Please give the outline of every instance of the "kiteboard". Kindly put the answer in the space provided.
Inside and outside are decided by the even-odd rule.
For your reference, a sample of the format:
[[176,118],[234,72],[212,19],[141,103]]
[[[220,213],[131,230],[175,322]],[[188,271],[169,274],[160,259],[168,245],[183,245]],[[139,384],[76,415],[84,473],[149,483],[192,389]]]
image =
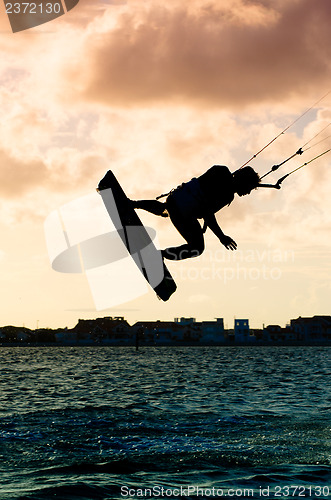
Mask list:
[[[146,280],[161,300],[167,301],[175,291],[177,287],[161,256],[160,251],[156,249],[150,235],[139,218],[122,188],[112,171],[109,170],[104,177],[99,183],[97,190],[100,194],[107,211],[121,239],[134,261]],[[151,271],[148,259],[153,254],[153,270]],[[156,274],[160,277],[155,282]],[[157,261],[157,272],[155,272],[155,267]],[[143,251],[148,247],[148,252]],[[110,189],[112,196],[109,196]]]

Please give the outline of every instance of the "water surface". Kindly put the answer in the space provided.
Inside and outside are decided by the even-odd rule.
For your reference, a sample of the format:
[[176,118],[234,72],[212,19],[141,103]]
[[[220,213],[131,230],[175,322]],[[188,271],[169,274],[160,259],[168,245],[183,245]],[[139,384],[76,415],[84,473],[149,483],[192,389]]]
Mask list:
[[104,499],[143,498],[209,498],[219,496],[226,498],[331,498],[331,432],[330,348],[308,347],[146,347],[137,351],[128,347],[2,347],[0,351],[0,454],[1,458],[0,499]]

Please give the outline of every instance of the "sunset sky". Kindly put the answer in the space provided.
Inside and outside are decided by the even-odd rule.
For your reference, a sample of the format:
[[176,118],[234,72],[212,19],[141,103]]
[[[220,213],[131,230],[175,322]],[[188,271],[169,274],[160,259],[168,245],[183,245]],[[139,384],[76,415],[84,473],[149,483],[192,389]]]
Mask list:
[[[152,290],[137,299],[103,311],[96,310],[86,278],[83,274],[60,274],[51,269],[44,234],[44,220],[55,209],[92,192],[108,169],[114,172],[128,195],[134,199],[153,198],[202,173],[214,164],[225,164],[233,172],[324,95],[323,100],[249,164],[261,175],[296,151],[331,122],[331,69],[331,0],[169,0],[165,3],[154,0],[80,0],[79,4],[65,15],[49,23],[13,34],[2,1],[0,23],[0,101],[1,105],[0,140],[0,232],[1,308],[0,325],[24,325],[28,328],[74,326],[78,319],[105,316],[123,316],[131,323],[142,320],[171,320],[175,317],[194,317],[200,321],[223,317],[227,327],[232,328],[234,318],[249,318],[251,327],[273,324],[285,325],[292,317],[331,314],[330,246],[331,242],[331,152],[286,179],[280,191],[260,188],[249,196],[237,198],[217,215],[219,225],[239,244],[236,252],[227,251],[210,231],[206,233],[206,252],[199,258],[168,264],[179,288],[167,304],[159,301]],[[265,179],[271,182],[331,147],[330,126],[310,145],[327,138]],[[183,242],[168,220],[140,212],[141,220],[156,230],[160,248]]]

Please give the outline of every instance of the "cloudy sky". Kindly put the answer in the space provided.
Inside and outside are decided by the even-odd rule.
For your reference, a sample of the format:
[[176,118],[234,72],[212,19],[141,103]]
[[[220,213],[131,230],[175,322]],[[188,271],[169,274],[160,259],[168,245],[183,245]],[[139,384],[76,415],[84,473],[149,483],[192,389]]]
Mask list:
[[[326,95],[331,89],[331,2],[327,0],[192,0],[188,2],[173,0],[161,3],[156,0],[80,0],[79,4],[64,16],[29,30],[13,33],[1,1],[0,34],[0,98],[2,117],[0,124],[0,232],[1,307],[0,325],[24,325],[31,328],[73,326],[79,318],[91,318],[103,315],[124,316],[131,323],[140,320],[168,320],[183,316],[206,320],[223,317],[227,326],[232,327],[234,318],[249,318],[252,327],[275,323],[284,326],[291,318],[330,313],[331,152],[288,178],[280,190],[256,189],[249,197],[239,198],[217,215],[224,232],[238,242],[237,252],[227,251],[212,233],[206,232],[206,251],[200,258],[168,264],[179,288],[167,304],[157,300],[153,291],[111,309],[97,312],[85,275],[57,273],[51,268],[44,233],[44,221],[51,212],[74,200],[94,192],[99,180],[109,168],[113,170],[128,195],[134,198],[154,197],[202,173],[214,164],[224,164],[234,171],[323,96],[317,105],[250,164],[262,175],[292,154],[324,128],[324,132],[309,144],[311,148],[267,178],[272,181],[330,148],[331,94]],[[143,222],[156,230],[160,248],[181,243],[181,238],[168,220],[141,213]]]

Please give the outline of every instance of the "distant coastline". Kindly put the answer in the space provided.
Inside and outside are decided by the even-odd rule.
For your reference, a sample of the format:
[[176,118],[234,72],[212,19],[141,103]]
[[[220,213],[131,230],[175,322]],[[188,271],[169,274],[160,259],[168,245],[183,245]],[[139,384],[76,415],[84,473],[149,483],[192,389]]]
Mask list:
[[131,326],[123,317],[107,317],[88,320],[80,319],[76,325],[70,329],[66,327],[57,329],[43,328],[32,330],[24,327],[8,326],[0,328],[0,346],[133,346],[137,347],[142,346],[285,346],[331,346],[331,316],[315,316],[294,318],[284,329],[278,325],[269,325],[260,329],[250,329],[248,319],[235,319],[233,329],[225,329],[223,318],[217,318],[213,321],[198,322],[193,318],[176,318],[172,321],[140,321]]

